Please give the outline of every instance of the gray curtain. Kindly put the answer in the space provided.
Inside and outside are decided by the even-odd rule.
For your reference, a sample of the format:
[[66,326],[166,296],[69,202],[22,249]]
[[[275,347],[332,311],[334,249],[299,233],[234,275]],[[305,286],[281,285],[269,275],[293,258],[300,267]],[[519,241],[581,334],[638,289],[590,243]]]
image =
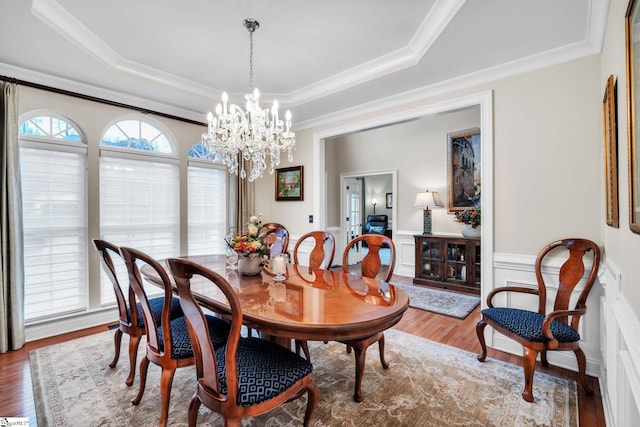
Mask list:
[[0,353],[18,349],[23,346],[25,341],[24,322],[24,282],[21,195],[19,161],[17,84],[13,83],[0,81],[0,144],[1,170],[2,176],[0,180],[1,189],[0,210],[0,318]]

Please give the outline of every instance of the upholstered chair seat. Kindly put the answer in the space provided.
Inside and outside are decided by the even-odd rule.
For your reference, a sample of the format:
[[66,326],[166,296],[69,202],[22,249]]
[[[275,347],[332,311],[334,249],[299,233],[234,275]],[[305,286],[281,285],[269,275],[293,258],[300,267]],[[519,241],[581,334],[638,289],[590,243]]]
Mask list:
[[[236,354],[237,364],[238,387],[237,406],[251,406],[267,401],[281,394],[300,380],[312,373],[313,367],[311,363],[280,345],[257,338],[251,337],[247,338],[240,338]],[[222,394],[227,394],[227,376],[225,359],[226,347],[220,347],[216,352],[216,357],[219,363],[218,368],[218,377]]]
[[[546,315],[521,309],[494,307],[483,310],[482,313],[486,318],[490,319],[505,330],[517,335],[528,341],[535,342],[540,342],[547,341],[541,328]],[[576,342],[580,340],[580,336],[577,331],[570,326],[553,319],[551,323],[551,331],[556,340],[562,343]]]

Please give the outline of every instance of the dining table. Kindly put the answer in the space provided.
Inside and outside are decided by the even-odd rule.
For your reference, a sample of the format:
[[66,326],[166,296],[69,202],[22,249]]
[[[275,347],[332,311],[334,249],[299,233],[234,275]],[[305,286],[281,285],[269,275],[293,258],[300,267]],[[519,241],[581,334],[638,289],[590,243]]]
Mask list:
[[[328,270],[287,263],[284,280],[277,280],[269,265],[264,266],[261,272],[254,276],[242,275],[227,265],[225,255],[212,254],[181,257],[198,263],[222,275],[236,291],[243,314],[243,324],[260,332],[261,335],[291,349],[291,340],[320,341],[345,341],[369,337],[390,328],[399,322],[409,306],[409,298],[405,292],[392,284],[378,279],[363,277],[358,269],[345,274],[342,270]],[[203,307],[222,316],[230,314],[230,309],[226,298],[216,286],[202,277],[196,276],[191,279],[191,290],[196,300]],[[142,276],[155,286],[163,286],[160,278],[153,268],[145,265],[141,269]],[[172,277],[166,260],[161,260],[162,264]],[[361,395],[357,382],[354,396]],[[178,294],[176,287],[172,284],[174,293]],[[358,374],[358,367],[356,363],[356,378]]]

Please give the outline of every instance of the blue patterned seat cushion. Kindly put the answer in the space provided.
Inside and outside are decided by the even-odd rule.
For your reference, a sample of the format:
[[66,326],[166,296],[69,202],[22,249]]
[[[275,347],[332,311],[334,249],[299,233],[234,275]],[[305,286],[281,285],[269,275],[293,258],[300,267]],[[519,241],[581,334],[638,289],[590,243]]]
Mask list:
[[[157,325],[161,324],[162,311],[164,303],[164,297],[160,297],[156,298],[150,299],[148,301]],[[177,297],[172,298],[171,313],[170,318],[173,319],[184,316]],[[138,328],[144,328],[144,317],[142,311],[141,303],[137,303],[138,317]],[[130,314],[129,309],[127,314],[130,320]]]
[[[237,353],[237,362],[239,391],[237,401],[238,406],[249,406],[269,400],[277,396],[289,388],[296,382],[312,372],[313,367],[310,362],[285,348],[277,344],[262,339],[249,337],[251,338],[240,338]],[[225,356],[226,347],[222,347],[216,350],[216,357],[218,364],[218,376],[220,384],[221,394],[227,394],[227,388]]]
[[[185,317],[180,317],[171,321],[171,328],[173,345],[171,359],[181,359],[193,357],[193,352]],[[212,343],[216,349],[226,344],[230,330],[230,325],[226,322],[216,317],[207,315],[206,318]],[[159,346],[164,349],[164,340],[162,328],[158,327]]]
[[[536,312],[518,309],[497,307],[482,310],[482,314],[506,330],[533,342],[541,342],[546,341],[542,331],[542,324],[545,316]],[[554,337],[560,342],[575,342],[581,340],[577,331],[571,327],[561,322],[554,320],[551,324],[551,331]]]

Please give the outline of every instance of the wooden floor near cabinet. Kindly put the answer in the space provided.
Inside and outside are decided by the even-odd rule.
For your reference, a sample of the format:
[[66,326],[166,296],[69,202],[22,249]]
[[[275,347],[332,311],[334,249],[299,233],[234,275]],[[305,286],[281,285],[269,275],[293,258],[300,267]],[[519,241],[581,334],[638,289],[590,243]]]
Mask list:
[[[104,325],[28,343],[22,349],[0,355],[0,417],[29,417],[31,427],[36,425],[36,417],[28,354],[30,350],[100,332],[107,330],[108,326]],[[475,325],[480,314],[478,306],[466,319],[461,320],[417,309],[409,308],[401,321],[395,328],[425,338],[473,352],[479,352],[480,348],[475,333]],[[578,396],[580,427],[601,427],[606,426],[599,385],[596,378],[590,378],[595,391],[593,396],[586,395],[581,387],[576,372],[554,367],[545,368],[538,365],[537,370],[555,375],[572,378],[578,381]],[[521,364],[521,357],[489,349],[488,357],[519,365]],[[411,284],[413,278],[395,276],[391,282]]]

